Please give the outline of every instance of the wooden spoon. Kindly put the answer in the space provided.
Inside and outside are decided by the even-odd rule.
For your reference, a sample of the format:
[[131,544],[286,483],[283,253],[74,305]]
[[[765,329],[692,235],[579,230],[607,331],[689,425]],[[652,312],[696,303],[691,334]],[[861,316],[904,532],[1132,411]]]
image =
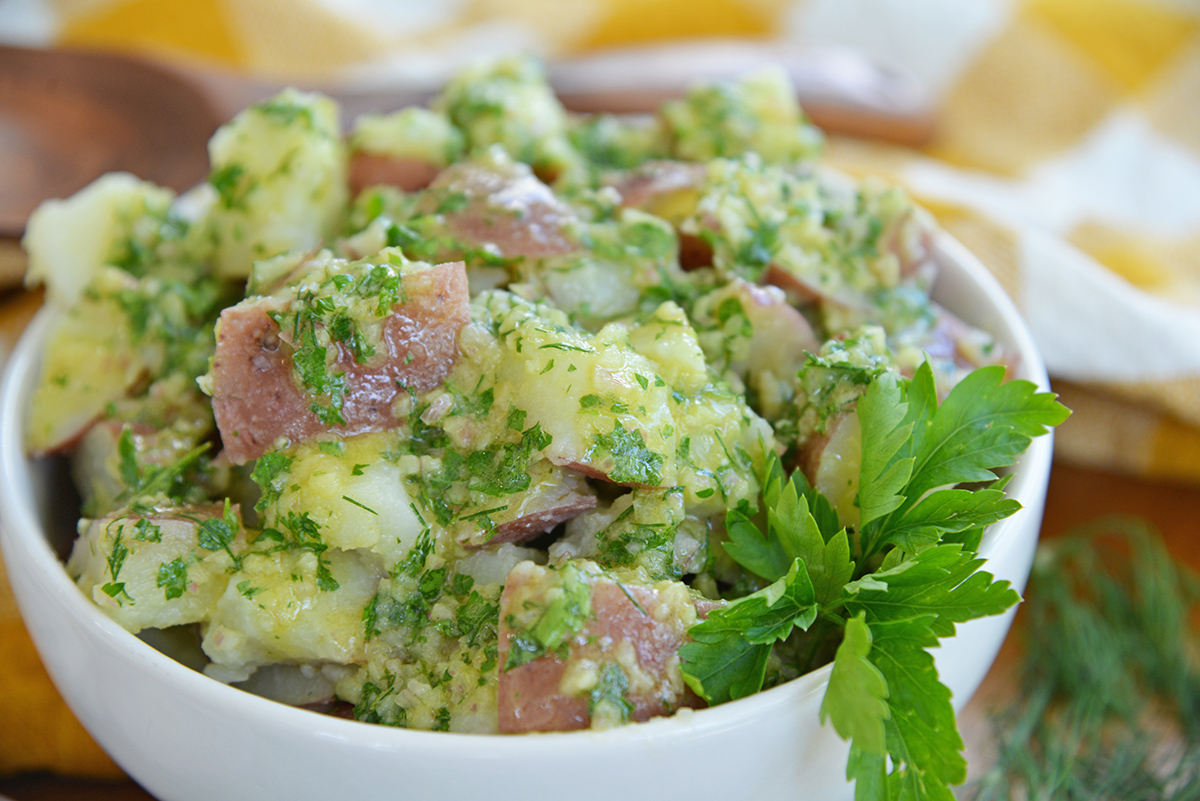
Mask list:
[[208,169],[206,142],[222,121],[203,89],[177,75],[144,61],[108,54],[60,50],[40,50],[0,46],[0,174],[0,236],[19,237],[30,212],[44,199],[69,196],[106,172],[122,170],[181,191],[205,179]]

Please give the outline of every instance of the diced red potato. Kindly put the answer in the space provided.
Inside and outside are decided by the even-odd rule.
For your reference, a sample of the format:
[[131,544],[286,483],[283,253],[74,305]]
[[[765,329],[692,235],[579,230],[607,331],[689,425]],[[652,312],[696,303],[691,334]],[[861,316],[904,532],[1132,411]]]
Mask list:
[[617,173],[606,182],[620,193],[622,206],[636,208],[656,214],[660,211],[670,211],[674,201],[682,199],[685,193],[697,193],[707,180],[707,166],[701,163],[673,161],[648,161],[633,170]]
[[[921,334],[898,343],[901,348],[920,350],[933,364],[939,399],[943,401],[955,384],[970,371],[986,365],[1001,364],[1011,375],[1017,366],[1016,355],[1008,352],[985,332],[971,326],[937,303],[930,301],[934,316],[934,324]],[[919,363],[903,364],[901,370],[904,375],[911,377]]]
[[511,615],[532,596],[555,587],[553,572],[527,562],[519,564],[510,574],[500,601],[498,709],[500,733],[586,729],[591,723],[586,679],[580,683],[579,677],[602,668],[605,663],[615,661],[630,678],[626,699],[633,707],[629,719],[639,721],[671,713],[682,707],[700,708],[705,704],[682,682],[677,651],[687,640],[687,628],[721,603],[693,600],[682,585],[664,588],[621,583],[608,576],[596,575],[591,584],[591,615],[571,642],[566,659],[550,653],[508,670],[503,670],[514,633],[510,627]]
[[585,476],[612,484],[633,488],[650,488],[661,485],[655,485],[632,482],[618,482],[613,480],[609,474],[594,464],[578,461],[574,452],[568,455],[552,450],[547,450],[547,457],[550,461],[557,465]]
[[421,159],[410,157],[401,157],[361,152],[356,152],[350,157],[348,177],[352,195],[356,195],[368,187],[379,185],[393,186],[407,192],[414,192],[428,187],[440,171],[439,167]]
[[[621,196],[621,205],[639,209],[667,219],[677,228],[682,219],[694,209],[696,199],[707,178],[707,166],[698,163],[671,161],[651,161],[632,170],[616,173],[608,179],[608,185],[616,189]],[[693,234],[678,232],[679,244],[679,262],[682,269],[691,270],[712,265],[712,248],[701,238]]]
[[[226,587],[233,557],[221,549],[210,551],[199,546],[198,536],[203,520],[224,517],[223,503],[158,511],[152,514],[115,515],[84,521],[67,564],[67,569],[84,592],[125,628],[134,632],[147,628],[163,628],[202,621]],[[161,584],[162,566],[179,560],[183,581],[180,594],[168,597]],[[235,552],[244,547],[244,535],[239,528],[229,546]],[[106,592],[105,586],[118,581],[123,589],[116,597]],[[117,563],[108,559],[120,542],[125,556]],[[231,509],[234,516],[240,516],[236,506]],[[112,576],[115,564],[118,575]]]
[[919,343],[922,350],[932,359],[945,362],[952,362],[961,367],[970,365],[969,361],[959,348],[959,339],[969,333],[970,327],[947,310],[941,307],[936,307],[935,325],[927,332],[927,338]]
[[933,259],[933,229],[928,225],[921,224],[911,211],[899,219],[886,237],[883,245],[884,251],[895,254],[900,264],[900,274],[904,279],[921,273],[923,279],[931,284],[936,275],[936,264]]
[[789,303],[784,292],[773,286],[763,286],[736,278],[718,292],[721,298],[732,297],[737,299],[752,330],[744,366],[753,372],[769,371],[779,378],[793,377],[806,358],[806,352],[817,352],[820,343],[807,319]]
[[507,543],[520,544],[528,541],[596,506],[596,499],[581,476],[556,467],[550,468],[552,480],[536,482],[531,488],[506,499],[507,509],[498,513],[494,532],[473,529],[461,543],[470,548],[493,547]]
[[568,253],[579,249],[567,229],[577,219],[573,210],[565,203],[524,164],[515,164],[503,171],[473,162],[453,164],[441,172],[430,186],[421,208],[425,214],[438,213],[439,207],[445,207],[447,199],[460,195],[465,199],[441,211],[451,235],[469,246],[479,247],[492,246],[504,257],[524,256],[537,258]]
[[[931,286],[936,275],[937,265],[933,258],[933,229],[921,222],[921,218],[910,211],[895,220],[882,238],[881,247],[884,252],[893,254],[898,259],[900,279],[917,278],[920,285]],[[777,264],[770,264],[764,276],[764,281],[793,293],[805,301],[837,304],[851,310],[865,310],[869,308],[869,301],[853,290],[831,293],[817,282],[805,276],[793,274]]]
[[856,525],[859,519],[859,512],[855,500],[858,490],[861,455],[861,427],[854,407],[836,414],[827,422],[825,433],[811,435],[801,447],[798,460],[800,468],[812,486],[824,495],[838,513],[843,524]]
[[[381,342],[374,357],[366,364],[357,363],[352,353],[340,344],[332,372],[344,374],[346,386],[341,414],[346,424],[335,428],[345,436],[390,429],[398,424],[392,413],[392,404],[409,387],[421,392],[437,386],[447,376],[458,357],[457,335],[470,318],[467,282],[463,262],[450,262],[404,276],[405,301],[396,305],[382,327]],[[328,429],[309,408],[313,400],[293,375],[292,349],[267,313],[282,307],[282,300],[255,299],[224,310],[219,321],[212,373],[213,410],[227,456],[234,465],[259,457],[281,437],[293,443],[305,441]]]
[[[607,183],[621,193],[622,205],[638,208],[667,218],[677,225],[682,219],[680,206],[687,206],[686,215],[695,204],[691,196],[702,188],[707,179],[707,166],[698,163],[671,161],[651,161],[632,170],[615,174]],[[932,228],[923,224],[911,213],[906,213],[894,223],[884,238],[882,246],[885,252],[893,253],[899,261],[901,278],[907,278],[921,273],[924,280],[931,283],[937,268],[932,258]],[[816,283],[790,273],[776,265],[770,265],[764,278],[765,282],[795,293],[805,300],[831,302],[854,307],[859,306],[851,296],[832,296]],[[685,271],[712,265],[712,248],[699,236],[680,232],[680,265]],[[710,221],[705,227],[716,227],[716,221]]]
[[551,530],[556,526],[596,506],[596,497],[591,495],[570,494],[539,510],[531,511],[512,521],[498,525],[495,536],[488,541],[488,546],[508,543],[523,543]]
[[[834,303],[850,309],[867,310],[870,304],[855,293],[831,294],[817,282],[808,277],[795,274],[776,264],[772,263],[767,266],[761,280],[766,284],[778,287],[797,296],[804,303]],[[680,233],[680,267],[686,271],[713,265],[713,252],[711,246],[701,237],[693,234]],[[931,283],[937,266],[928,255],[921,257],[906,249],[900,249],[898,235],[894,234],[889,240],[888,248],[894,248],[900,262],[900,275],[906,278],[920,273],[927,282]]]
[[936,323],[929,333],[929,341],[922,343],[922,348],[931,358],[952,361],[961,369],[969,370],[990,364],[1003,364],[1011,370],[1016,367],[1009,354],[992,340],[990,336],[966,323],[947,309],[931,301],[936,317]]

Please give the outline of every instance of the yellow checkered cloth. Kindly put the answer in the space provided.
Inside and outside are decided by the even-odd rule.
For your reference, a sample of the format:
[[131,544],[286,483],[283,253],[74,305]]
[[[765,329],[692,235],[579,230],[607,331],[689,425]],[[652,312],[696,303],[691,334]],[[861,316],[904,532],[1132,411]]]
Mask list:
[[[1076,414],[1058,431],[1057,456],[1087,465],[1171,480],[1200,481],[1200,4],[1193,0],[575,0],[447,0],[437,3],[391,0],[44,0],[22,30],[26,39],[133,51],[164,58],[220,65],[275,80],[350,79],[385,71],[416,76],[435,74],[471,57],[520,49],[553,58],[619,45],[715,36],[788,43],[849,45],[915,73],[939,98],[939,133],[921,152],[836,138],[829,149],[832,162],[852,172],[882,174],[904,185],[991,268],[1022,309],[1046,358],[1055,388]],[[114,775],[117,771],[67,714],[34,658],[0,575],[0,760],[0,773],[42,768],[83,775]]]

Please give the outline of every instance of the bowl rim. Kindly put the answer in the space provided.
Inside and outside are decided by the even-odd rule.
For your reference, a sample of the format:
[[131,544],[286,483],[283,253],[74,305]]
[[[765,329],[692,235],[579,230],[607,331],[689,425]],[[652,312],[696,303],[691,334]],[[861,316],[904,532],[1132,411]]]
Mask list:
[[[248,718],[263,726],[306,730],[314,736],[356,741],[368,747],[415,752],[462,748],[474,758],[503,759],[536,751],[543,759],[585,744],[636,746],[666,738],[695,739],[720,729],[741,726],[775,707],[798,704],[825,689],[832,666],[828,664],[788,682],[735,701],[605,730],[531,733],[516,737],[428,731],[369,724],[319,713],[267,699],[217,681],[176,661],[118,625],[78,589],[50,545],[35,508],[30,459],[24,451],[24,424],[27,400],[33,389],[42,346],[55,312],[47,306],[39,311],[11,353],[0,384],[0,543],[15,591],[14,565],[31,565],[35,574],[20,579],[43,583],[126,664],[148,663],[162,679],[233,719]],[[997,280],[967,248],[945,232],[938,231],[933,248],[943,272],[949,263],[979,292],[1005,330],[990,332],[1020,356],[1015,376],[1034,382],[1042,392],[1050,389],[1044,363],[1019,312]],[[1050,468],[1053,432],[1035,438],[1021,459],[1007,494],[1031,503],[1044,491]],[[991,526],[979,551],[981,557],[994,556],[1013,517]],[[15,593],[23,619],[31,619],[19,593]]]

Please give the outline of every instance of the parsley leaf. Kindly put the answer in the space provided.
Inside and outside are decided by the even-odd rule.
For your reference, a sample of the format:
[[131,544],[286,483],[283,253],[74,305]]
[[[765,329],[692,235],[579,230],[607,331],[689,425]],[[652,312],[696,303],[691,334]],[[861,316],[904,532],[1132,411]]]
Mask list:
[[[907,490],[910,504],[935,487],[961,483],[995,480],[994,468],[1013,464],[1018,456],[1028,448],[1032,438],[1063,422],[1070,413],[1049,393],[1038,393],[1035,384],[1022,380],[1004,381],[1004,366],[994,365],[974,370],[957,385],[933,415],[924,415],[914,421],[911,453],[914,459],[913,477]],[[913,382],[913,389],[934,398],[932,369],[925,363]],[[923,408],[931,410],[933,403],[927,402]]]
[[[679,649],[685,683],[712,704],[754,693],[763,685],[772,645],[804,630],[809,658],[838,642],[830,679],[819,714],[852,743],[846,774],[857,782],[857,798],[954,799],[949,787],[965,780],[966,766],[947,687],[940,682],[930,649],[955,632],[956,624],[1005,611],[1021,599],[1011,587],[980,569],[984,562],[974,552],[984,527],[1014,514],[1020,504],[1003,496],[1007,481],[993,471],[1011,465],[1032,440],[1070,414],[1049,394],[1026,381],[1003,382],[1003,368],[981,369],[962,381],[939,407],[931,368],[925,363],[910,382],[883,370],[873,376],[856,401],[862,441],[858,497],[861,525],[852,537],[831,505],[798,471],[787,477],[779,458],[769,454],[761,480],[764,514],[745,503],[727,513],[725,550],[741,567],[773,583],[714,612],[689,630],[692,640]],[[979,490],[955,487],[966,482],[989,482]]]
[[[723,545],[729,555],[742,566],[769,580],[779,579],[791,570],[795,559],[800,558],[806,567],[807,577],[815,588],[816,598],[823,603],[831,603],[840,593],[842,588],[852,577],[855,565],[851,560],[848,534],[838,526],[837,516],[825,498],[810,487],[801,472],[794,472],[790,480],[784,481],[781,461],[772,453],[768,458],[767,474],[762,495],[768,506],[768,531],[765,536],[743,509],[733,509],[727,515],[728,542]],[[823,519],[821,524],[810,509],[810,500]]]
[[251,479],[259,486],[261,495],[255,506],[255,511],[261,513],[278,500],[287,484],[286,479],[290,472],[294,458],[277,451],[268,451],[257,459],[255,466],[251,474]]
[[903,392],[896,377],[889,373],[883,373],[871,382],[859,400],[857,408],[862,431],[862,455],[858,501],[860,512],[860,523],[864,526],[900,507],[905,501],[904,489],[911,479],[914,459],[895,457],[911,435],[912,424],[904,422],[909,405],[902,400]]
[[930,616],[871,624],[873,641],[870,658],[888,683],[890,720],[885,725],[887,732],[887,749],[894,766],[891,775],[900,779],[902,795],[913,798],[954,798],[947,785],[960,783],[966,779],[966,762],[962,755],[963,743],[958,733],[949,689],[939,681],[933,658],[928,649],[937,645]]
[[201,521],[197,530],[197,538],[199,546],[210,551],[227,550],[235,537],[240,524],[236,514],[232,509],[230,501],[226,498],[222,517],[207,518]]
[[[752,644],[740,635],[733,634],[709,644],[695,641],[684,644],[678,652],[682,662],[682,673],[685,683],[711,705],[751,695],[761,689],[770,652],[770,644]],[[694,633],[695,627],[688,632]]]
[[629,686],[628,676],[616,661],[605,662],[601,669],[598,683],[588,694],[588,718],[599,718],[616,723],[624,723],[628,721],[635,708],[633,703],[627,697]]
[[743,697],[759,690],[762,685],[767,657],[772,643],[784,639],[796,628],[807,630],[817,616],[814,589],[802,560],[795,558],[787,574],[761,590],[732,602],[727,607],[712,611],[706,619],[688,630],[693,640],[679,649],[684,679],[691,688],[711,703]]
[[727,514],[726,526],[729,539],[724,545],[725,550],[735,561],[755,574],[768,579],[773,579],[783,575],[789,562],[789,551],[778,538],[773,539],[764,534],[743,509],[731,509]]
[[865,612],[870,622],[907,619],[917,615],[932,615],[931,628],[938,637],[953,636],[956,623],[1000,613],[1019,602],[1020,596],[1004,581],[995,581],[990,573],[980,570],[984,560],[965,550],[957,542],[932,547],[891,567],[879,571],[860,581],[846,585],[846,609],[852,613]]
[[826,693],[820,709],[820,722],[831,721],[839,736],[853,741],[856,747],[871,754],[885,754],[885,722],[890,716],[887,681],[877,667],[867,658],[872,646],[872,633],[865,621],[865,612],[847,621],[842,642],[837,649]]
[[947,532],[961,532],[1002,518],[1019,508],[991,494],[947,495],[937,489],[964,483],[997,481],[994,470],[1012,465],[1035,437],[1064,421],[1070,412],[1049,393],[1038,392],[1035,384],[1021,380],[1005,381],[1003,366],[980,367],[957,384],[939,408],[931,366],[924,362],[906,388],[896,379],[884,373],[873,381],[858,402],[857,412],[862,431],[863,448],[858,499],[861,515],[863,561],[893,543],[911,553]]
[[629,431],[617,420],[612,431],[607,434],[597,435],[587,454],[587,458],[596,458],[598,453],[607,453],[613,461],[613,465],[608,478],[617,483],[650,486],[659,486],[662,482],[663,456],[647,447],[641,431],[636,429]]
[[1008,517],[1021,508],[1019,502],[1005,497],[1001,490],[988,488],[981,490],[947,489],[934,492],[923,498],[891,527],[889,537],[892,542],[907,553],[914,553],[924,547],[940,542],[948,535],[981,528]]
[[186,589],[188,581],[187,567],[181,558],[178,557],[171,561],[162,563],[159,568],[156,585],[164,590],[164,597],[168,601],[182,596]]

